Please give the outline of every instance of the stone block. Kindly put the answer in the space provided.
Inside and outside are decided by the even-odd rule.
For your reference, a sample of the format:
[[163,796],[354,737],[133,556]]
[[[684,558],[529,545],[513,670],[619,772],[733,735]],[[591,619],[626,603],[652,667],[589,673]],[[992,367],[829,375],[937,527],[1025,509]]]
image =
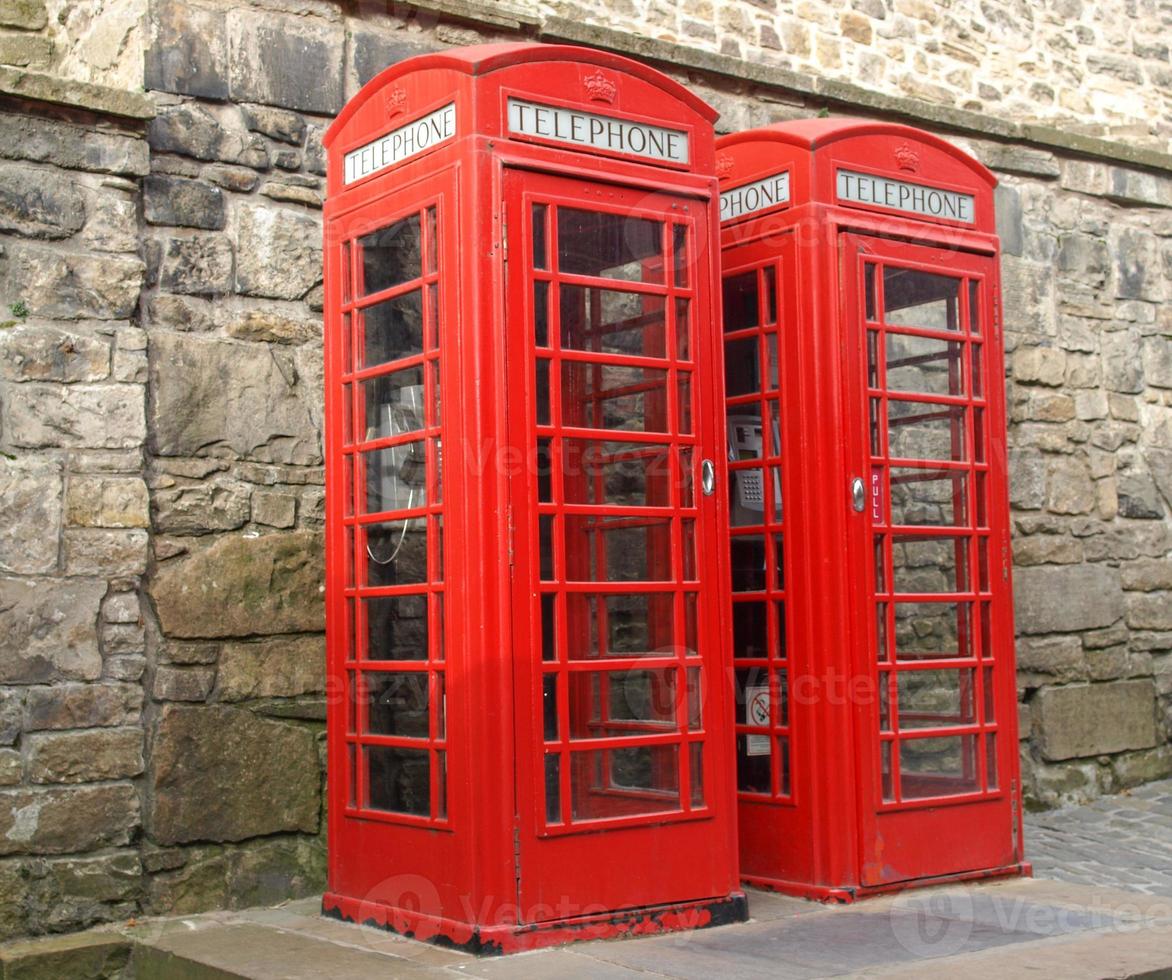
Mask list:
[[290,528],[295,524],[296,514],[296,496],[291,494],[257,491],[252,494],[251,516],[254,523],[277,528]]
[[66,575],[89,575],[109,577],[139,575],[145,572],[148,558],[148,533],[142,529],[116,530],[85,528],[81,529],[67,529],[64,533],[64,554]]
[[1150,679],[1115,681],[1099,684],[1042,688],[1033,700],[1034,720],[1038,746],[1044,758],[1053,761],[1110,754],[1130,750],[1152,748],[1157,742],[1155,715],[1155,687]]
[[149,224],[189,227],[208,230],[221,230],[225,223],[225,211],[224,198],[220,189],[196,180],[155,174],[147,177],[143,185],[144,218]]
[[306,132],[306,122],[298,113],[262,105],[245,105],[241,107],[246,125],[251,131],[260,133],[272,139],[298,146],[302,145]]
[[214,542],[160,564],[150,591],[165,635],[178,638],[210,638],[322,631],[324,621],[322,540],[319,534],[303,531],[271,534],[253,538],[236,535],[219,536]]
[[31,575],[55,572],[57,567],[58,547],[62,516],[62,480],[61,465],[56,459],[34,458],[0,459],[0,572]]
[[1117,569],[1097,564],[1058,566],[1039,566],[1015,570],[1014,585],[1017,629],[1021,635],[1073,632],[1109,626],[1124,616],[1124,599]]
[[229,50],[224,11],[199,7],[175,0],[161,0],[150,5],[151,21],[151,44],[146,53],[145,82],[146,88],[216,100],[226,100],[229,94],[228,79]]
[[1012,354],[1012,378],[1017,383],[1031,383],[1052,386],[1061,386],[1065,380],[1066,370],[1066,353],[1061,349],[1049,347],[1020,347]]
[[1126,621],[1128,626],[1137,630],[1172,630],[1172,593],[1164,592],[1152,592],[1148,593],[1132,593],[1127,596],[1127,608]]
[[20,689],[6,689],[0,688],[0,746],[14,744],[22,729],[22,725],[24,706],[24,691]]
[[401,32],[390,34],[372,29],[364,25],[356,25],[351,33],[350,44],[355,86],[354,91],[364,85],[384,69],[414,56],[438,49],[441,45],[424,45],[407,41]]
[[22,780],[23,768],[23,760],[20,751],[13,749],[0,749],[0,787],[9,787],[19,785]]
[[26,740],[29,781],[35,784],[58,783],[84,783],[127,778],[139,775],[143,770],[143,731],[138,728],[100,728],[87,731],[71,732],[51,732],[29,735]]
[[216,674],[214,668],[161,666],[155,672],[151,696],[158,701],[201,702],[206,700],[212,689]]
[[155,843],[166,845],[197,841],[233,841],[288,831],[317,832],[320,807],[320,772],[314,735],[305,729],[256,717],[249,711],[228,707],[185,707],[164,706],[154,735],[151,765],[148,776],[153,804],[147,819],[148,834]]
[[1005,331],[1038,342],[1055,336],[1057,331],[1056,308],[1053,271],[1050,265],[1004,255],[1002,261],[1004,309],[1003,318]]
[[[1109,186],[1106,195],[1111,200],[1126,205],[1146,207],[1159,207],[1172,208],[1172,182],[1165,176],[1117,167],[1112,167],[1109,172],[1108,179]],[[1167,60],[1166,53],[1163,60]]]
[[61,730],[134,725],[140,721],[144,693],[139,685],[127,683],[101,683],[97,684],[67,684],[50,687],[34,687],[29,689],[25,698],[23,728],[27,731]]
[[249,494],[247,488],[237,483],[217,483],[175,487],[155,492],[153,497],[155,530],[170,534],[199,534],[237,529],[248,522],[250,511]]
[[140,447],[145,440],[144,389],[138,385],[68,385],[25,383],[15,390],[10,388],[0,393],[7,436],[11,445],[26,448],[120,449]]
[[1020,193],[1017,189],[1006,184],[1000,184],[994,190],[995,204],[996,230],[1001,240],[1002,254],[1020,257],[1024,250],[1023,206]]
[[1148,384],[1162,388],[1172,388],[1172,338],[1165,336],[1147,337],[1143,342],[1143,376]]
[[1094,509],[1096,500],[1094,484],[1085,463],[1079,458],[1066,456],[1050,459],[1047,468],[1047,509],[1053,513],[1074,515],[1089,513]]
[[93,680],[101,675],[101,659],[97,643],[96,624],[101,599],[105,592],[105,583],[75,579],[61,580],[0,578],[0,683],[32,684],[71,680]]
[[290,317],[271,309],[262,310],[250,310],[227,324],[226,330],[229,336],[237,339],[297,345],[322,337],[322,326],[321,321]]
[[159,284],[163,289],[179,294],[210,296],[220,296],[232,292],[234,255],[231,243],[225,235],[208,233],[182,238],[168,238],[163,243],[158,278]]
[[339,22],[327,22],[315,18],[295,17],[234,7],[228,14],[228,29],[233,55],[230,71],[230,92],[234,101],[257,103],[324,115],[337,115],[344,100],[342,71],[345,64],[345,43],[343,25]]
[[1021,637],[1016,642],[1018,674],[1042,674],[1063,681],[1086,679],[1086,666],[1081,642],[1076,635],[1063,636]]
[[0,5],[0,25],[15,28],[22,30],[39,31],[47,25],[47,12],[44,0],[4,0]]
[[133,943],[122,936],[112,932],[94,932],[24,940],[12,944],[0,953],[0,977],[27,980],[47,980],[61,978],[72,980],[105,980],[124,976],[129,964]]
[[53,327],[26,324],[0,331],[0,376],[15,381],[37,380],[71,383],[101,381],[108,377],[110,370],[110,345],[105,339],[88,334],[58,329]]
[[30,244],[20,246],[10,245],[0,252],[0,280],[7,282],[6,294],[23,300],[32,315],[55,319],[127,319],[134,313],[144,281],[145,267],[138,257],[93,253],[73,253]]
[[132,177],[143,176],[150,172],[148,143],[140,137],[97,131],[32,114],[0,114],[0,158],[45,162],[64,168]]
[[308,694],[319,694],[325,692],[325,650],[324,637],[316,635],[303,635],[240,643],[225,643],[221,654],[215,696],[220,701],[233,702],[272,697],[296,697]]
[[158,335],[151,343],[152,415],[152,426],[157,452],[164,456],[223,456],[250,459],[258,462],[309,465],[321,463],[320,431],[309,411],[319,399],[315,378],[305,378],[285,352],[251,344],[199,339],[185,335]]
[[66,522],[75,527],[108,528],[149,528],[149,500],[146,485],[141,478],[94,475],[75,475],[70,478],[66,495]]
[[1083,561],[1083,549],[1079,540],[1063,535],[1036,534],[1016,539],[1013,543],[1013,560],[1015,566],[1031,566],[1047,564],[1074,564]]
[[321,176],[326,176],[326,156],[322,140],[325,130],[324,126],[309,124],[307,128],[304,165],[307,172]]
[[173,153],[201,160],[237,164],[263,170],[269,168],[269,156],[263,140],[251,133],[228,130],[207,110],[198,105],[185,103],[164,110],[149,124],[147,134],[150,147],[158,153]]
[[1060,168],[1054,154],[1047,151],[1031,148],[1011,143],[1003,144],[986,143],[981,145],[979,155],[983,163],[991,169],[1003,172],[1048,178],[1059,177]]
[[1160,590],[1172,590],[1172,559],[1162,558],[1158,559],[1142,559],[1122,565],[1120,570],[1123,589],[1131,591],[1150,592]]
[[104,623],[101,628],[101,636],[103,653],[107,657],[134,654],[143,654],[145,650],[145,626],[141,623],[126,623],[122,624]]
[[1135,519],[1160,519],[1164,513],[1163,505],[1153,479],[1148,473],[1138,470],[1119,475],[1117,483],[1118,487],[1118,514],[1123,517]]
[[237,234],[237,291],[245,295],[290,300],[300,299],[322,279],[322,233],[320,220],[289,209],[266,207],[242,206],[239,211]]
[[104,847],[125,845],[131,840],[139,823],[139,799],[133,785],[115,783],[96,786],[0,791],[0,855],[82,853]]
[[77,233],[85,225],[86,215],[85,200],[75,181],[62,174],[6,163],[0,165],[0,231],[37,239],[66,239]]
[[1135,228],[1113,225],[1109,234],[1110,248],[1115,264],[1115,296],[1120,299],[1143,300],[1158,302],[1164,299],[1166,294],[1165,277],[1161,264],[1156,239],[1149,232]]
[[1135,331],[1127,330],[1105,334],[1101,337],[1103,381],[1109,391],[1122,394],[1136,394],[1144,389],[1144,371],[1141,340]]

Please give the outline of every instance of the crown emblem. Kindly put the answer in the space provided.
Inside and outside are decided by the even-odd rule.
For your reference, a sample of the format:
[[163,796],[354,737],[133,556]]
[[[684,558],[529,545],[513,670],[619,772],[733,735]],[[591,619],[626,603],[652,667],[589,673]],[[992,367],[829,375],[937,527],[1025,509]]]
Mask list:
[[396,88],[385,94],[384,99],[386,109],[389,116],[393,116],[405,110],[407,99],[407,93],[401,88]]
[[613,103],[617,93],[617,88],[614,82],[600,72],[585,77],[584,85],[591,100],[609,103]]
[[734,165],[734,161],[732,157],[727,155],[722,155],[716,158],[715,167],[716,176],[720,179],[724,179],[732,173]]
[[911,147],[906,144],[901,144],[895,148],[894,154],[896,162],[899,169],[913,173],[919,172],[919,156]]

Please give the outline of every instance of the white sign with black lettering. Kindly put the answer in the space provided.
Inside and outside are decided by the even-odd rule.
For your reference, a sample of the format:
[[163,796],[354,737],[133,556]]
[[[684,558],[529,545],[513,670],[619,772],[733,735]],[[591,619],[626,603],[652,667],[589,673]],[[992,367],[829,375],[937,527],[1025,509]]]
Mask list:
[[880,206],[918,215],[953,220],[971,224],[975,222],[975,199],[973,195],[862,173],[839,169],[837,173],[837,196],[840,201]]
[[721,221],[727,221],[790,201],[790,174],[786,171],[754,182],[729,189],[720,195],[720,213]]
[[456,132],[456,108],[454,102],[438,109],[346,154],[344,158],[344,183],[349,184],[407,159],[454,137]]
[[[765,727],[770,724],[770,693],[768,685],[745,688],[746,707],[746,721],[749,725]],[[751,756],[770,755],[770,739],[768,735],[748,734],[746,738],[746,755]]]
[[687,132],[592,113],[581,110],[534,103],[515,98],[508,98],[508,129],[511,133],[548,139],[564,143],[680,164],[689,163],[689,136]]

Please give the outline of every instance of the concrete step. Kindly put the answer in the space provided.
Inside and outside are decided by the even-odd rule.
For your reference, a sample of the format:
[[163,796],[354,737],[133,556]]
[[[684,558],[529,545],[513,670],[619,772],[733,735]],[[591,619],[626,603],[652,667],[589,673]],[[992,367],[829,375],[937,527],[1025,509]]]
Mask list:
[[750,922],[713,929],[608,942],[591,942],[507,957],[484,959],[372,929],[320,917],[316,899],[277,907],[142,921],[122,927],[0,946],[0,980],[269,980],[474,977],[519,980],[646,980],[650,977],[684,980],[811,980],[822,977],[859,976],[962,980],[1034,978],[1172,978],[1172,902],[1143,894],[1041,880],[1015,881],[946,887],[872,899],[853,906],[828,907],[758,891],[750,892]]

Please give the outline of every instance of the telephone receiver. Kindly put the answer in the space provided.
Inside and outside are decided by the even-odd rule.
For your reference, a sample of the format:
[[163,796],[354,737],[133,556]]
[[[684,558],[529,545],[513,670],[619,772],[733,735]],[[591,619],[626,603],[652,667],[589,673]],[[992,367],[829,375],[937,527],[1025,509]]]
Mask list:
[[[764,471],[758,468],[734,471],[733,524],[759,523],[764,510]],[[747,415],[728,415],[727,420],[728,458],[730,462],[751,459],[758,459],[763,456],[762,423],[759,416]],[[781,507],[780,484],[774,479],[774,514],[779,513]],[[779,428],[775,419],[771,424],[774,445],[779,445]]]

